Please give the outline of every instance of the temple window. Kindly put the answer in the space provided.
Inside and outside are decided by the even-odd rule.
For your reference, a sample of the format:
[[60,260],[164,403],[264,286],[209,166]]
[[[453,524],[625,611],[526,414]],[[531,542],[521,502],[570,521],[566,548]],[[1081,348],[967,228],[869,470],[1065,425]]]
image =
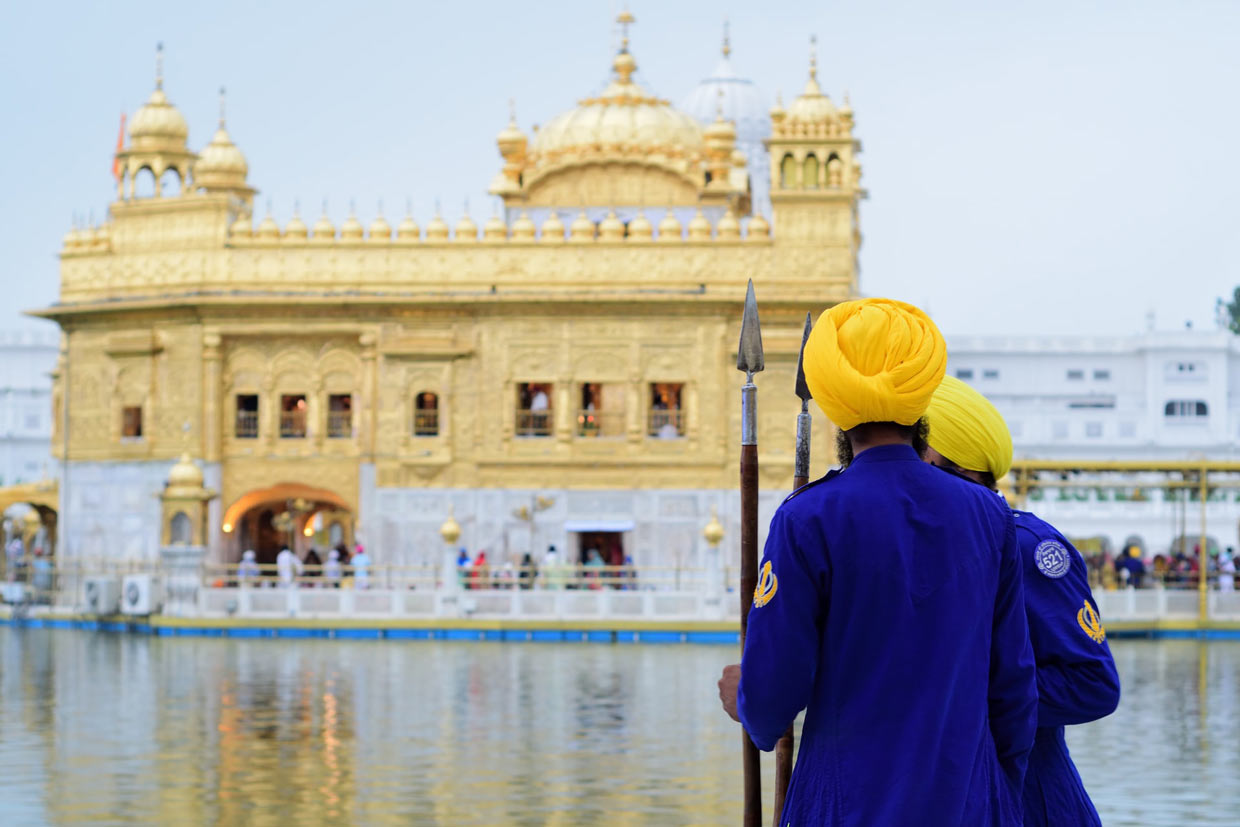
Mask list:
[[137,440],[143,438],[142,406],[123,406],[121,413],[121,439]]
[[546,437],[552,434],[553,418],[552,398],[553,386],[549,383],[531,382],[517,384],[517,404],[515,428],[516,435],[522,437]]
[[577,415],[577,435],[585,437],[616,437],[624,435],[624,390],[623,386],[590,382],[580,385],[580,403]]
[[684,436],[684,427],[682,401],[683,383],[658,383],[650,384],[651,405],[648,417],[648,436],[663,439],[674,439]]
[[253,439],[258,437],[259,423],[259,398],[257,394],[237,394],[235,398],[236,403],[235,426],[235,437],[239,439]]
[[188,545],[192,539],[192,526],[191,521],[187,514],[182,511],[178,511],[172,518],[170,522],[169,533],[169,540],[171,545]]
[[328,406],[327,437],[332,438],[351,438],[353,434],[353,422],[352,399],[351,394],[331,394],[328,398]]
[[280,438],[305,438],[307,434],[307,403],[305,394],[286,394],[281,396],[280,421]]
[[413,424],[413,436],[439,436],[439,400],[437,394],[426,391],[416,394]]
[[803,184],[806,189],[819,189],[819,161],[815,155],[809,154],[806,158],[804,164]]
[[135,173],[133,179],[133,190],[135,198],[146,198],[153,197],[156,193],[157,182],[153,171],[148,167],[143,167]]
[[788,153],[782,160],[780,166],[780,186],[783,188],[794,188],[796,185],[796,162],[792,155]]

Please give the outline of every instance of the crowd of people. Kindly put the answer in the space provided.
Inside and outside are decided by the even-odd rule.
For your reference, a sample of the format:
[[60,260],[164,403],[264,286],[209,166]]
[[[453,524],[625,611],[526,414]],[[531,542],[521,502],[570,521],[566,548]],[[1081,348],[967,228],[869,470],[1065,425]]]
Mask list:
[[606,588],[631,590],[637,587],[631,556],[626,556],[624,568],[608,567],[597,548],[586,549],[584,562],[577,566],[562,560],[555,546],[550,545],[540,564],[535,561],[530,553],[524,553],[516,566],[510,559],[501,565],[493,565],[488,559],[486,550],[480,550],[472,559],[465,548],[460,548],[456,563],[459,583],[465,589],[527,590],[537,588],[554,590],[565,589],[599,590]]
[[289,589],[295,586],[322,588],[339,588],[346,586],[358,589],[366,589],[370,587],[371,558],[362,545],[358,544],[352,554],[343,543],[327,551],[326,562],[321,557],[316,548],[311,547],[304,558],[300,558],[288,547],[282,548],[275,560],[276,580],[264,579],[264,573],[254,550],[245,550],[237,570],[237,584],[242,587],[274,585]]
[[[1139,589],[1156,587],[1196,589],[1199,583],[1199,550],[1196,546],[1189,552],[1173,550],[1147,558],[1139,546],[1131,545],[1115,556],[1106,551],[1086,557],[1092,587],[1106,589],[1129,587]],[[1209,589],[1232,593],[1237,588],[1237,570],[1234,548],[1229,546],[1223,550],[1211,550],[1207,556],[1207,576]]]

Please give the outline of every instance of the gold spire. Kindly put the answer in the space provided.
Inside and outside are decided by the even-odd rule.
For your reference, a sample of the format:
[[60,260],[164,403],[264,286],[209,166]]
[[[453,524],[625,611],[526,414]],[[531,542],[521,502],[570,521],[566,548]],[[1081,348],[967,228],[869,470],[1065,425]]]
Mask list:
[[728,19],[725,17],[723,24],[723,35],[722,54],[725,59],[729,58],[731,53],[729,23]]
[[163,43],[158,41],[156,49],[156,79],[155,88],[162,91],[163,77]]
[[636,68],[635,60],[629,52],[629,25],[635,22],[635,17],[626,9],[616,18],[622,30],[621,48],[613,63],[613,68],[619,77],[621,83],[626,84],[631,83],[631,77]]
[[810,96],[818,96],[822,94],[817,77],[817,40],[816,35],[810,35],[810,42],[809,69],[809,75],[803,95]]
[[219,129],[225,129],[226,121],[226,90],[224,86],[221,86],[219,92]]

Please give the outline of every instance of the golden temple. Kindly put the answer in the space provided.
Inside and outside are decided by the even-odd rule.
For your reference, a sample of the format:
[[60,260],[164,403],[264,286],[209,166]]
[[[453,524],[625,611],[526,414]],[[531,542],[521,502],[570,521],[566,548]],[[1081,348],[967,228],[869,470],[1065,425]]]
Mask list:
[[[59,301],[36,315],[56,321],[64,331],[54,387],[54,453],[60,460],[61,556],[148,560],[166,543],[198,544],[211,562],[234,562],[247,547],[269,562],[289,534],[298,547],[363,541],[377,561],[400,565],[439,559],[441,522],[454,512],[464,546],[505,555],[595,544],[613,561],[702,563],[701,528],[717,506],[729,543],[735,541],[740,376],[734,363],[746,279],[753,278],[761,308],[768,367],[758,381],[762,483],[769,512],[791,485],[796,412],[794,373],[804,316],[856,295],[861,187],[852,109],[822,93],[812,55],[804,91],[788,105],[771,108],[762,165],[754,165],[738,147],[736,125],[719,114],[706,124],[647,91],[636,81],[626,13],[608,87],[527,135],[513,118],[496,138],[502,164],[490,188],[505,208],[479,227],[466,215],[451,225],[438,213],[422,228],[407,214],[393,225],[380,214],[366,226],[352,213],[338,228],[325,214],[309,226],[297,215],[281,228],[270,214],[256,221],[248,164],[223,122],[203,150],[191,150],[187,123],[165,92],[161,68],[151,97],[130,119],[127,144],[116,153],[116,197],[102,226],[73,230],[63,239]],[[184,453],[174,488],[204,508],[201,519],[170,521],[168,472]],[[769,216],[757,206],[752,169],[769,163]],[[816,415],[816,470],[832,460],[827,423]]]

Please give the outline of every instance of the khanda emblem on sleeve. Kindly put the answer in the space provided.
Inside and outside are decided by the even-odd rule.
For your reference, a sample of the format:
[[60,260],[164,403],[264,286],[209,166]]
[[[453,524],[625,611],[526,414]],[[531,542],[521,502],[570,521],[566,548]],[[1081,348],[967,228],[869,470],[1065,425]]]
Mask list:
[[1106,636],[1105,630],[1096,611],[1087,599],[1082,609],[1078,610],[1077,615],[1078,623],[1082,629],[1091,639],[1100,644],[1105,640]]
[[753,598],[753,608],[760,608],[769,603],[776,593],[778,586],[778,580],[772,569],[772,563],[768,560],[763,564]]

